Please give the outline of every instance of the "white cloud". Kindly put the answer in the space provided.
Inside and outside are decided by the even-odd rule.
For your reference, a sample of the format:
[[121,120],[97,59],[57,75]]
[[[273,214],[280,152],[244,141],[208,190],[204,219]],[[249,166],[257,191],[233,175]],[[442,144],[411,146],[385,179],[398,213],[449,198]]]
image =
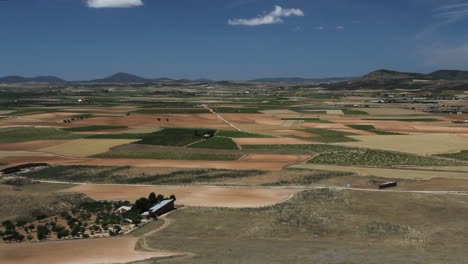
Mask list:
[[250,19],[229,19],[227,24],[231,25],[255,26],[270,24],[279,24],[284,22],[283,17],[298,16],[304,16],[304,12],[299,9],[284,9],[279,6],[275,6],[275,9],[271,12],[267,14],[258,16],[258,17]]
[[343,30],[346,28],[343,26],[338,26],[337,25],[336,30]]
[[435,48],[424,50],[423,55],[425,58],[425,63],[430,66],[442,68],[464,68],[468,67],[468,61],[465,59],[468,58],[468,44],[465,44],[457,47],[443,48]]
[[121,8],[138,7],[143,5],[143,4],[142,0],[87,0],[87,6],[91,8]]
[[322,30],[326,29],[322,26],[318,26],[314,28],[317,30]]

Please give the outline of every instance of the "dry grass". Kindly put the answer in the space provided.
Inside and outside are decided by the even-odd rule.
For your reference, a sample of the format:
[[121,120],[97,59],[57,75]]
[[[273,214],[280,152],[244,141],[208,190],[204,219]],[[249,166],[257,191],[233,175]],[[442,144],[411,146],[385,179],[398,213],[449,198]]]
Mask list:
[[139,140],[115,139],[78,139],[80,140],[75,140],[62,144],[42,149],[40,151],[56,154],[65,156],[78,157],[85,157],[102,153],[108,151],[110,148],[121,145],[128,144]]
[[[191,208],[174,212],[169,217],[171,224],[167,229],[152,235],[147,240],[149,246],[160,249],[194,253],[193,258],[180,260],[174,259],[164,261],[163,263],[347,263],[373,263],[392,264],[401,259],[405,263],[458,263],[468,256],[463,248],[467,241],[466,217],[468,217],[468,197],[413,194],[318,190],[300,193],[294,198],[282,204],[260,209],[225,209]],[[442,215],[439,210],[445,210]]]

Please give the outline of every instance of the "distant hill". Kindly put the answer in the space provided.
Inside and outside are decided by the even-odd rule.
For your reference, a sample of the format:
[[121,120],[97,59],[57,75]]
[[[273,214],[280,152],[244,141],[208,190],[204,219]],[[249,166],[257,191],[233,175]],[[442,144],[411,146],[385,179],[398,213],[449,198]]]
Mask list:
[[468,80],[468,71],[450,70],[438,70],[440,71],[436,71],[429,74],[433,80]]
[[281,78],[261,78],[252,80],[250,81],[257,82],[324,82],[341,81],[345,81],[354,79],[356,77],[340,77],[320,78],[312,78],[292,77],[285,77]]
[[152,82],[152,80],[140,77],[132,74],[124,73],[121,72],[102,79],[98,79],[89,81],[89,82],[96,83],[145,83]]
[[25,83],[29,82],[52,83],[66,83],[66,81],[57,77],[53,76],[42,76],[32,77],[12,76],[6,76],[1,78],[0,79],[0,83]]
[[[468,71],[442,70],[427,74],[407,72],[401,72],[382,69],[367,74],[363,76],[349,81],[336,83],[326,86],[330,89],[382,89],[386,90],[401,89],[436,89],[441,90],[445,89],[464,90],[468,81]],[[438,85],[436,81],[449,81],[449,80],[456,83],[449,83],[445,82],[442,86]]]

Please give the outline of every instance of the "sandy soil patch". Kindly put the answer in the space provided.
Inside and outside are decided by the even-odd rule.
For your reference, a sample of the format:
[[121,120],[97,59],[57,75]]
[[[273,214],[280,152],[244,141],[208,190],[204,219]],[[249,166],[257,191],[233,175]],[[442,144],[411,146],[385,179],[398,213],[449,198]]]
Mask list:
[[294,168],[310,169],[321,170],[333,171],[346,172],[353,172],[359,175],[364,176],[374,176],[388,178],[403,179],[426,180],[435,178],[458,179],[467,180],[467,172],[462,170],[460,171],[450,171],[428,170],[424,170],[424,168],[418,169],[395,169],[358,167],[349,167],[329,165],[301,164],[296,164],[289,167]]
[[234,138],[233,141],[234,141],[239,145],[292,145],[313,144],[313,142],[296,139],[290,138]]
[[149,193],[153,192],[167,196],[174,194],[177,198],[176,203],[188,206],[219,207],[240,208],[249,208],[267,206],[286,200],[293,194],[302,191],[301,189],[289,189],[253,188],[234,188],[212,187],[176,187],[132,186],[91,185],[80,185],[63,191],[66,192],[75,192],[84,193],[93,199],[102,200],[135,200],[141,197],[146,197]]
[[302,120],[287,120],[283,122],[282,126],[286,128],[293,128],[291,129],[297,128],[301,128],[301,125],[305,122]]
[[304,161],[311,157],[310,155],[273,155],[253,154],[249,154],[241,158],[242,161],[263,161],[282,162],[286,162],[295,163]]
[[85,157],[105,152],[111,148],[117,146],[127,144],[134,142],[139,140],[117,139],[77,139],[79,140],[74,140],[58,145],[42,149],[40,151],[61,155],[75,157]]
[[326,110],[326,113],[329,115],[342,115],[343,113],[343,111],[341,110]]
[[267,171],[274,170],[281,170],[284,166],[289,165],[289,163],[277,162],[262,162],[240,161],[213,161],[191,160],[166,160],[144,159],[90,159],[77,162],[76,165],[112,166],[124,166],[147,167],[157,167],[186,168],[203,168],[222,169],[245,170],[263,170]]
[[285,122],[284,121],[279,119],[267,118],[259,118],[261,119],[256,119],[255,122],[259,124],[268,125],[276,126],[281,125]]
[[278,130],[279,132],[290,135],[294,136],[303,137],[318,137],[318,135],[310,133],[304,131],[294,130]]
[[468,140],[462,137],[452,134],[423,134],[419,135],[384,135],[362,136],[349,136],[361,141],[357,142],[351,142],[339,143],[343,145],[362,147],[386,150],[405,152],[424,155],[427,155],[443,153],[454,153],[459,151],[468,149]]
[[310,123],[307,122],[302,124],[302,127],[308,128],[312,128],[331,129],[347,129],[350,128],[342,124],[336,123],[314,123],[310,122]]
[[151,252],[135,251],[134,247],[138,241],[138,238],[128,237],[117,237],[119,238],[91,239],[35,243],[25,243],[5,245],[0,245],[0,262],[11,264],[36,264],[40,263],[55,264],[59,264],[66,263],[71,264],[120,263],[136,261],[156,257],[161,257],[173,255],[175,253],[165,252]]

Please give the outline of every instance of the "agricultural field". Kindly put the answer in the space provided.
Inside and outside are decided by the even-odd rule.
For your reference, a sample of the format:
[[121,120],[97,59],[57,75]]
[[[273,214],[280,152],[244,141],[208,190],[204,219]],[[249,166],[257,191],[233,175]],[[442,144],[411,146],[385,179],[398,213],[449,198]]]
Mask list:
[[42,149],[40,151],[54,154],[63,156],[78,157],[86,157],[94,155],[108,151],[111,148],[117,146],[131,143],[137,141],[133,139],[77,139],[79,140],[74,140],[58,145]]
[[[155,83],[121,84],[90,83],[62,85],[21,84],[21,89],[8,85],[1,87],[5,99],[0,100],[0,169],[7,169],[0,173],[0,263],[53,263],[108,264],[122,262],[143,264],[166,263],[350,263],[355,264],[380,263],[461,263],[465,258],[466,230],[465,217],[468,189],[468,129],[462,121],[468,119],[464,112],[466,94],[450,93],[454,98],[441,100],[431,91],[394,90],[406,101],[397,103],[386,100],[389,91],[370,89],[341,90],[329,84],[302,82],[198,82],[169,80]],[[150,205],[140,199],[152,192],[176,197],[175,210],[150,223],[140,223],[135,215],[125,213],[126,220],[116,216],[113,211],[125,201],[135,201],[134,205]],[[433,111],[434,103],[440,101],[446,107],[457,107],[463,111],[459,114]],[[374,188],[381,182],[396,182],[396,186],[380,190]],[[32,163],[47,163],[36,169],[14,167]],[[419,92],[432,100],[412,102],[408,98],[421,96]],[[12,98],[22,98],[12,104]]]

